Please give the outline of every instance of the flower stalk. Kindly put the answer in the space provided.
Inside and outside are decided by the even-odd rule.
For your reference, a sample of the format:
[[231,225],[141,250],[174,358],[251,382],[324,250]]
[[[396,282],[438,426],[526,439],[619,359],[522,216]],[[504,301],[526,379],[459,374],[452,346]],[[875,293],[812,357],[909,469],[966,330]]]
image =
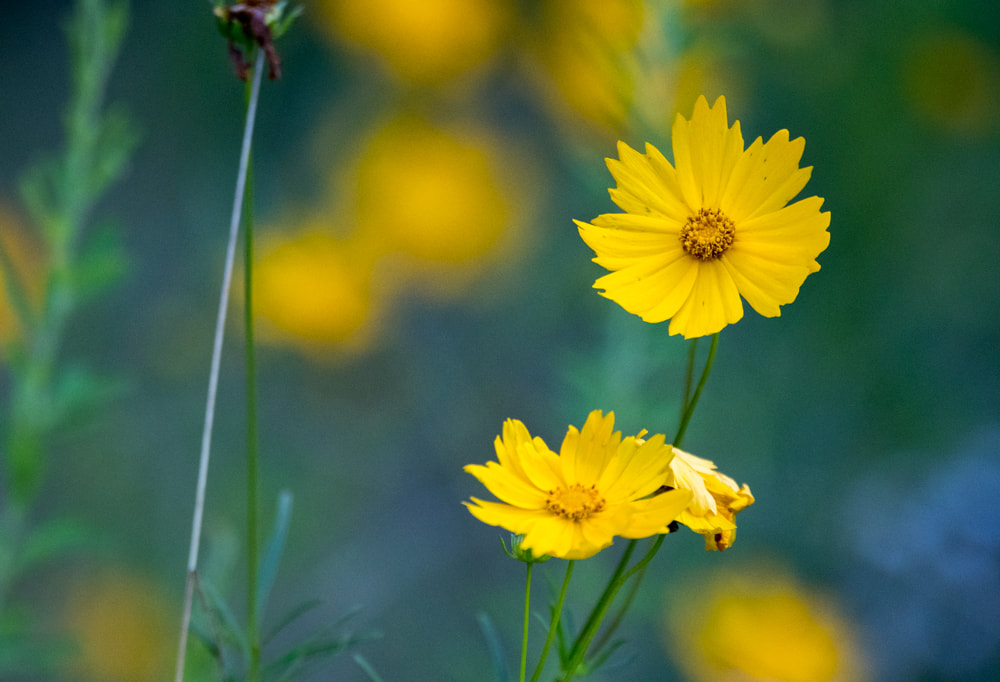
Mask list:
[[260,51],[256,59],[248,102],[234,199],[213,346],[202,438],[187,571],[187,577],[175,676],[175,682],[183,682],[184,669],[194,589],[196,580],[211,444],[225,323],[235,258],[236,246],[246,188],[252,137],[254,128],[264,57]]

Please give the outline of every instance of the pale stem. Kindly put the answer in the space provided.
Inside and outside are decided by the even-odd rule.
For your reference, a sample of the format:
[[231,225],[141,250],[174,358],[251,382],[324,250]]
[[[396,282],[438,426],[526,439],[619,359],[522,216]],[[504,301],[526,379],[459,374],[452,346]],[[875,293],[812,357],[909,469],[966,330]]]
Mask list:
[[235,257],[251,144],[264,60],[263,50],[258,52],[253,71],[253,83],[248,103],[234,200],[214,339],[201,448],[191,540],[187,570],[187,578],[175,677],[175,682],[183,682],[187,640],[190,625],[191,611],[202,524],[212,432],[226,316]]

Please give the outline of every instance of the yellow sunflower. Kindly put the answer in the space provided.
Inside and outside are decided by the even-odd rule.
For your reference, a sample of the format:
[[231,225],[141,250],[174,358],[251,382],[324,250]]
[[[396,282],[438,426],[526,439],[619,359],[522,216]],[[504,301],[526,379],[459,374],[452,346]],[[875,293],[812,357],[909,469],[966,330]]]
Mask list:
[[672,459],[672,451],[660,434],[644,440],[645,432],[623,439],[620,432],[613,432],[614,414],[594,410],[580,431],[570,425],[558,456],[539,437],[533,438],[519,420],[507,420],[495,442],[498,462],[466,466],[464,470],[479,479],[501,502],[484,501],[473,497],[467,505],[474,516],[485,523],[501,527],[524,536],[521,546],[539,557],[546,555],[569,559],[581,559],[590,557],[611,544],[615,536],[636,539],[668,532],[667,526],[685,509],[693,497],[689,490],[676,490],[650,497],[662,484]]
[[829,244],[830,213],[820,211],[824,199],[813,196],[787,205],[808,182],[812,168],[799,168],[805,139],[789,140],[788,130],[780,130],[766,144],[759,137],[745,150],[738,120],[729,128],[724,96],[710,108],[703,96],[697,100],[690,122],[678,114],[672,132],[674,166],[650,143],[644,155],[619,142],[619,160],[606,160],[618,186],[610,190],[611,197],[625,213],[603,214],[590,223],[575,221],[585,242],[596,252],[595,262],[612,271],[595,282],[594,288],[649,323],[670,319],[669,333],[691,338],[712,334],[743,317],[742,296],[761,316],[780,316],[780,306],[793,301],[806,277],[821,268],[815,259]]

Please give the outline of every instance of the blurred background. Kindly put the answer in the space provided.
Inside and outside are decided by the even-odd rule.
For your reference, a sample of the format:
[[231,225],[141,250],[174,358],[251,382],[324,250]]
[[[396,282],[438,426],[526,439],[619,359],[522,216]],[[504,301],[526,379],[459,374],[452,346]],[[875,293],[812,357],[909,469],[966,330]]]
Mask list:
[[[716,364],[684,444],[750,487],[758,502],[738,517],[739,541],[726,553],[704,553],[702,537],[681,529],[657,556],[621,634],[628,641],[596,679],[993,680],[1000,676],[1000,468],[1000,190],[1000,12],[986,0],[839,1],[409,0],[313,0],[278,46],[284,77],[263,85],[255,144],[256,278],[263,525],[267,532],[280,489],[294,493],[292,526],[268,614],[273,618],[313,596],[324,601],[297,625],[303,633],[357,612],[343,628],[381,634],[357,648],[385,680],[487,680],[490,658],[476,615],[489,613],[513,668],[519,649],[524,567],[501,554],[500,530],[477,522],[459,503],[484,491],[461,466],[489,461],[504,418],[518,418],[553,447],[593,409],[613,410],[623,432],[676,430],[688,344],[599,296],[590,286],[602,273],[571,221],[613,211],[605,162],[620,138],[637,148],[650,141],[671,158],[669,129],[676,112],[690,116],[697,95],[724,96],[748,143],[784,128],[807,141],[802,164],[815,166],[803,196],[819,195],[832,215],[830,248],[780,319],[748,315],[722,332]],[[70,552],[18,579],[7,601],[36,618],[35,636],[67,645],[57,680],[161,680],[173,675],[212,339],[242,126],[244,97],[207,2],[135,3],[107,97],[128,112],[141,134],[126,175],[104,195],[94,214],[119,239],[124,268],[115,283],[74,311],[59,348],[59,367],[85,367],[110,387],[50,433],[33,520],[67,519],[83,540]],[[27,290],[38,287],[46,254],[17,194],[26,167],[64,144],[63,118],[71,86],[64,26],[72,2],[8,2],[0,26],[0,235]],[[245,492],[242,296],[234,293],[222,370],[201,560],[236,605],[241,604]],[[619,544],[578,567],[567,607],[579,623],[620,555]],[[367,679],[349,655],[319,664],[305,680]],[[11,428],[9,354],[0,370],[0,433]],[[535,605],[543,613],[547,583],[561,580],[563,561],[540,566]],[[18,337],[16,318],[0,293],[0,342]],[[204,657],[192,652],[192,671],[211,671]]]

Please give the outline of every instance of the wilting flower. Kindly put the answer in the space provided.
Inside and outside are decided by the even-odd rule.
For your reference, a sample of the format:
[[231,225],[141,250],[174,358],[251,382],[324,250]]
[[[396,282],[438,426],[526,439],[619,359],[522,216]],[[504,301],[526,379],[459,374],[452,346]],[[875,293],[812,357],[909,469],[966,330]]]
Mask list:
[[473,497],[467,505],[471,513],[485,523],[503,527],[523,537],[521,547],[532,551],[535,557],[547,555],[568,559],[581,559],[590,557],[611,544],[614,536],[635,539],[668,532],[668,526],[692,499],[690,491],[676,490],[650,497],[661,485],[671,459],[671,449],[660,434],[644,440],[644,433],[623,439],[620,432],[612,432],[615,414],[594,410],[580,431],[570,425],[558,456],[539,437],[533,438],[519,420],[507,420],[495,444],[498,462],[466,466],[465,470],[481,481],[501,502],[484,501]]
[[619,160],[608,159],[609,168],[617,183],[610,196],[625,212],[601,215],[590,224],[575,220],[582,237],[596,253],[594,261],[613,272],[596,280],[594,287],[649,323],[670,319],[669,333],[691,338],[715,333],[743,316],[741,296],[764,317],[780,316],[780,306],[793,301],[806,277],[821,268],[815,259],[828,245],[830,214],[819,211],[824,200],[813,196],[786,206],[806,185],[812,169],[798,166],[805,145],[802,137],[790,141],[787,129],[777,132],[766,144],[759,138],[746,150],[738,121],[729,128],[724,97],[720,97],[712,108],[699,96],[690,122],[678,114],[672,130],[674,166],[649,143],[644,155],[619,142]]
[[735,514],[754,503],[754,498],[746,484],[739,488],[733,479],[717,471],[713,462],[673,448],[673,457],[670,463],[666,486],[691,491],[693,495],[690,505],[676,518],[678,522],[703,535],[705,539],[706,550],[724,550],[732,545],[736,534]]

